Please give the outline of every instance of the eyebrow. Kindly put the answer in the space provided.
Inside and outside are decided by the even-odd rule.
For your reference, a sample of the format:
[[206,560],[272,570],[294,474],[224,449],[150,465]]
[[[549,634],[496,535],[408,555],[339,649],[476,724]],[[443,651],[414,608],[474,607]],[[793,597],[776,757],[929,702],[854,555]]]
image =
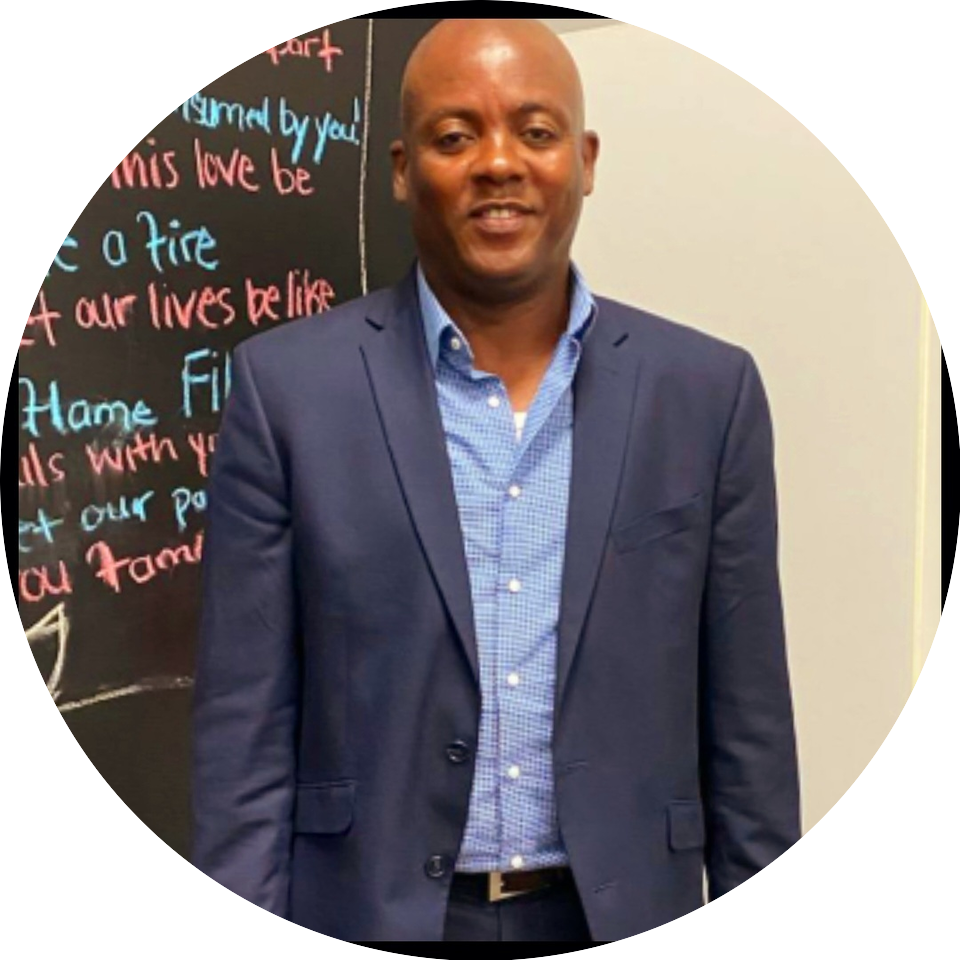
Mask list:
[[[457,118],[475,122],[480,116],[479,111],[463,106],[439,107],[423,118],[422,123],[423,127],[429,127],[444,119],[451,118]],[[565,112],[554,105],[547,103],[535,101],[528,101],[521,104],[512,112],[515,114],[525,116],[537,113],[547,113],[565,118]]]

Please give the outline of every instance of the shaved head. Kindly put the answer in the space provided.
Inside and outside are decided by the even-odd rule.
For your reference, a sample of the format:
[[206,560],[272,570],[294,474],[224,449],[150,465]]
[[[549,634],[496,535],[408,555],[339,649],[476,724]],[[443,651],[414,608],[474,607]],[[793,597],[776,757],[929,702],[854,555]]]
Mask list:
[[570,103],[576,132],[582,132],[584,125],[584,99],[580,76],[573,58],[565,45],[547,26],[535,19],[444,19],[428,31],[413,50],[405,67],[401,87],[401,122],[404,139],[408,137],[417,117],[417,110],[423,91],[446,79],[462,65],[471,62],[504,63],[517,57],[540,63],[560,92]]

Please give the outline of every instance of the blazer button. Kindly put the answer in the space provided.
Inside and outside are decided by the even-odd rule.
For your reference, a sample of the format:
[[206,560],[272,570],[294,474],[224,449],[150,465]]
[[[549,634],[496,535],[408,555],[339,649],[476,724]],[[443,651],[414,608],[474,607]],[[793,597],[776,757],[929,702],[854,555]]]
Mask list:
[[446,858],[440,855],[436,855],[429,858],[426,862],[425,867],[425,871],[428,877],[432,879],[440,879],[447,873],[447,862]]
[[450,762],[457,764],[461,764],[465,762],[469,759],[471,751],[469,745],[462,741],[458,740],[448,745],[446,749],[446,755]]

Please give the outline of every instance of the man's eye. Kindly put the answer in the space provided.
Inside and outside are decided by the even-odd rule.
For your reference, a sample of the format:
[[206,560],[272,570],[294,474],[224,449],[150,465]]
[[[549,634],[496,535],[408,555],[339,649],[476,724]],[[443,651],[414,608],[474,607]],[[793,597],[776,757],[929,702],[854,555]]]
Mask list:
[[553,131],[548,128],[539,127],[527,128],[524,132],[525,137],[533,142],[542,143],[549,142],[555,138]]
[[456,148],[462,146],[467,138],[463,132],[455,131],[441,135],[437,140],[437,145],[442,149]]

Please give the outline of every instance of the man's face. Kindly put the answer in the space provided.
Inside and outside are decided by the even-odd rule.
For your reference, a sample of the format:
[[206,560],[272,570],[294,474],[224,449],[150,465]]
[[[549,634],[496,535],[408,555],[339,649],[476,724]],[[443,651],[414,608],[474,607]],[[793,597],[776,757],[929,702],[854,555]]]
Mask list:
[[532,292],[566,274],[583,197],[591,192],[598,144],[595,134],[582,132],[582,111],[576,74],[551,46],[557,40],[510,29],[500,32],[458,33],[430,46],[411,73],[405,139],[393,144],[395,198],[409,205],[418,252],[432,280],[465,291],[490,294],[498,290]]

